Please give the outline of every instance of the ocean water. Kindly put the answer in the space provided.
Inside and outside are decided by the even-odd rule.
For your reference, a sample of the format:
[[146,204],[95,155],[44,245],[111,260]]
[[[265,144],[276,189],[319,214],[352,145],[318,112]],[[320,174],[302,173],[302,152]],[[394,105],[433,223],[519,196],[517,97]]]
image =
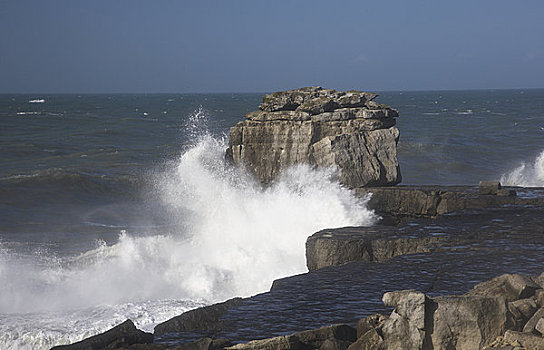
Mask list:
[[[291,169],[271,188],[263,188],[241,170],[226,166],[223,161],[229,127],[243,119],[243,114],[256,109],[263,94],[162,94],[152,95],[0,95],[0,337],[0,349],[46,349],[54,345],[70,343],[101,332],[129,318],[142,330],[151,331],[155,325],[184,311],[235,296],[248,296],[268,290],[274,279],[305,272],[304,242],[309,235],[323,228],[353,225],[372,225],[378,218],[366,208],[366,201],[334,182],[332,173],[301,166]],[[480,180],[500,180],[507,185],[544,186],[544,90],[481,91],[383,92],[377,100],[401,111],[398,126],[401,132],[398,152],[404,184],[475,184]]]

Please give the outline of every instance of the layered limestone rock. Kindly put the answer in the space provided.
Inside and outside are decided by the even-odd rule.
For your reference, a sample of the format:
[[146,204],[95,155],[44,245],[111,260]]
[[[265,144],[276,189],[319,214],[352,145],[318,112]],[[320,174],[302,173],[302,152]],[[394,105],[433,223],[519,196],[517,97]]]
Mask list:
[[398,111],[372,101],[377,95],[373,93],[354,91],[343,92],[315,87],[308,87],[265,95],[258,111],[248,113],[245,121],[237,123],[230,131],[229,147],[226,156],[230,160],[239,165],[243,165],[263,183],[268,184],[274,181],[282,171],[295,164],[302,163],[321,168],[334,167],[338,169],[340,182],[352,188],[364,186],[388,186],[397,184],[402,180],[396,153],[399,131],[394,127]]

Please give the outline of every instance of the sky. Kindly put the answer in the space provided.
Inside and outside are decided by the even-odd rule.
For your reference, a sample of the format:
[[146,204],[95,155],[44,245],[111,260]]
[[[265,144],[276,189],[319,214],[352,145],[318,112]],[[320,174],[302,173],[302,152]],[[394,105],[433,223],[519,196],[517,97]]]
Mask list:
[[544,88],[544,0],[458,0],[334,1],[278,0],[274,1],[244,0],[191,1],[139,0],[0,0],[0,93],[136,93],[187,92],[264,92],[319,85],[327,88],[377,91],[536,88]]

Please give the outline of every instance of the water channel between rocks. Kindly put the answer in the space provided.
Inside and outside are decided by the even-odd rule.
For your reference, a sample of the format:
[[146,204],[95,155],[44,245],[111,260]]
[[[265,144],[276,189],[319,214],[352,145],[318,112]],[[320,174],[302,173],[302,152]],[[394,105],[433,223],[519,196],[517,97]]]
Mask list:
[[222,318],[224,326],[216,332],[193,332],[173,333],[157,337],[155,341],[173,344],[191,341],[204,336],[229,339],[237,342],[276,336],[336,323],[355,324],[359,318],[375,313],[389,314],[391,310],[383,306],[381,299],[384,292],[405,289],[415,289],[433,296],[465,293],[476,284],[504,273],[518,273],[534,275],[544,272],[544,206],[506,206],[500,208],[466,211],[444,215],[436,219],[423,218],[404,219],[396,226],[378,225],[370,229],[416,237],[424,235],[449,237],[451,243],[434,248],[432,252],[398,256],[384,262],[366,262],[360,261],[329,267],[275,281],[273,290],[243,300],[240,304],[230,308]]

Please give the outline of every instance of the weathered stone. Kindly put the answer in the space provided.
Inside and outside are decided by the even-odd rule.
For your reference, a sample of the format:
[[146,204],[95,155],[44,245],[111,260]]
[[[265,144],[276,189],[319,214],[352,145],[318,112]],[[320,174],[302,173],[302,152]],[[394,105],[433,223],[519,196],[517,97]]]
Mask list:
[[313,144],[311,148],[311,158],[318,167],[325,168],[336,166],[340,169],[340,182],[351,187],[374,186],[385,184],[393,185],[399,183],[401,178],[399,165],[397,159],[396,150],[399,134],[398,129],[394,128],[380,129],[362,133],[346,134],[335,136],[328,136]]
[[508,323],[505,297],[467,296],[454,296],[431,298],[426,297],[423,293],[415,291],[388,292],[383,297],[384,304],[395,308],[382,327],[383,338],[387,349],[479,349],[492,341],[504,332]]
[[532,334],[517,332],[518,331],[507,330],[504,335],[504,340],[511,343],[518,342],[524,349],[539,350],[544,350],[544,339],[543,337]]
[[544,308],[541,308],[535,312],[533,316],[529,319],[523,328],[523,333],[533,333],[539,320],[543,318],[544,318]]
[[400,255],[428,252],[441,245],[445,245],[455,241],[446,235],[428,235],[415,233],[403,234],[394,227],[380,225],[371,227],[348,227],[336,229],[326,229],[318,232],[309,237],[306,242],[306,259],[307,267],[311,271],[330,266],[336,266],[355,261],[362,261],[381,262]]
[[357,341],[351,344],[348,348],[348,350],[385,350],[385,344],[382,338],[375,329],[370,329],[357,339]]
[[309,330],[296,333],[289,335],[260,340],[256,340],[230,347],[228,349],[244,350],[257,349],[320,349],[328,339],[332,341],[325,344],[325,350],[327,346],[335,347],[339,346],[344,349],[356,340],[356,330],[352,327],[342,324],[328,326],[313,330]]
[[273,182],[282,171],[296,164],[304,163],[319,168],[336,167],[339,173],[340,182],[352,188],[373,185],[394,185],[401,181],[400,171],[396,153],[399,132],[394,126],[398,112],[386,106],[370,102],[377,94],[351,91],[347,93],[315,87],[274,93],[265,96],[259,111],[248,113],[246,121],[237,123],[231,130],[226,158],[238,165],[242,165],[266,185]]
[[503,296],[509,301],[532,297],[537,290],[541,288],[531,277],[517,274],[504,274],[493,279],[476,285],[472,290],[467,293],[467,295]]
[[384,323],[382,329],[383,337],[386,349],[422,349],[425,336],[425,311],[426,297],[424,293],[419,292],[413,290],[399,291],[385,293],[382,299],[383,303],[387,306],[395,307],[390,316]]
[[387,318],[386,316],[379,314],[374,314],[361,319],[357,323],[357,339],[364,335],[368,331],[373,329],[377,329],[382,327]]
[[479,194],[484,195],[497,195],[499,189],[500,191],[501,186],[500,182],[496,181],[480,181],[479,184]]
[[507,316],[506,302],[504,297],[462,296],[448,296],[446,297],[438,297],[432,299],[434,310],[429,310],[431,320],[426,327],[431,332],[430,339],[433,349],[479,349],[490,342],[505,331],[508,323]]
[[261,110],[270,112],[275,111],[283,111],[288,110],[293,111],[306,101],[310,99],[318,97],[322,94],[325,94],[327,90],[320,87],[306,87],[300,89],[276,92],[264,96],[262,103],[259,107]]
[[542,337],[544,334],[544,318],[540,318],[535,327],[535,329]]
[[350,326],[343,324],[339,324],[323,327],[318,329],[299,332],[294,334],[301,342],[313,348],[319,348],[325,340],[330,339],[337,339],[337,340],[353,342],[357,339],[357,333],[356,329]]
[[535,296],[536,302],[539,307],[544,307],[544,289],[540,289],[535,292]]
[[327,339],[323,342],[319,348],[319,350],[346,350],[353,342],[349,341],[334,339],[335,338],[331,339]]
[[544,272],[542,273],[538,276],[535,278],[534,279],[535,283],[536,283],[542,288],[544,288]]
[[298,339],[298,338],[292,335],[282,336],[271,338],[259,340],[255,340],[245,343],[241,343],[225,348],[231,350],[288,350],[303,349],[303,345]]
[[511,314],[512,320],[510,329],[517,330],[521,330],[526,323],[534,314],[538,308],[534,299],[532,298],[525,298],[527,299],[522,299],[511,302],[508,303],[508,309]]
[[282,120],[303,121],[310,120],[310,114],[304,112],[298,111],[277,111],[273,112],[261,111],[256,111],[245,114],[245,116],[248,120],[257,121],[267,121]]
[[90,337],[79,342],[68,345],[57,346],[51,349],[54,350],[88,350],[103,349],[107,350],[124,348],[134,344],[147,344],[153,342],[153,335],[137,329],[131,320],[127,320],[121,324],[103,333]]
[[157,325],[154,330],[154,334],[158,335],[175,332],[202,330],[213,330],[220,329],[222,325],[221,317],[229,308],[239,304],[242,300],[242,298],[234,298],[221,303],[215,304],[192,310],[186,312],[169,320]]

